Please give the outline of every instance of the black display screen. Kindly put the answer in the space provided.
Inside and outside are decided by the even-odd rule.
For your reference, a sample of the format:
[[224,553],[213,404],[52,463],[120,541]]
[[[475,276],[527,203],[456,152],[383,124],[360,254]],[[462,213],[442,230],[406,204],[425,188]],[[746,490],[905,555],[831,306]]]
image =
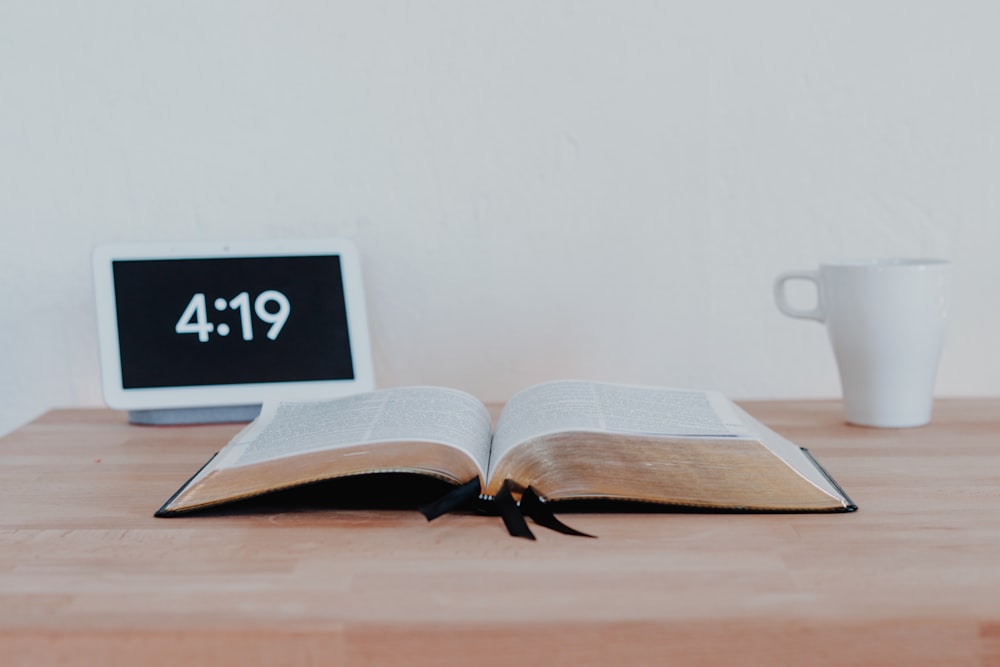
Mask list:
[[340,258],[336,254],[315,256],[188,259],[120,260],[112,262],[123,388],[129,389],[286,382],[349,380],[354,377]]

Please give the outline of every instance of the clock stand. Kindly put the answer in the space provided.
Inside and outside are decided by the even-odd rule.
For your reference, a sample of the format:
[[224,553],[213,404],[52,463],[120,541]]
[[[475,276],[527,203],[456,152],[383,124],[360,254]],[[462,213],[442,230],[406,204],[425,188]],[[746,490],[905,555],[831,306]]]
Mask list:
[[213,406],[182,408],[156,409],[137,409],[128,411],[128,420],[131,424],[156,426],[245,422],[249,422],[258,416],[262,405],[237,405],[235,406]]

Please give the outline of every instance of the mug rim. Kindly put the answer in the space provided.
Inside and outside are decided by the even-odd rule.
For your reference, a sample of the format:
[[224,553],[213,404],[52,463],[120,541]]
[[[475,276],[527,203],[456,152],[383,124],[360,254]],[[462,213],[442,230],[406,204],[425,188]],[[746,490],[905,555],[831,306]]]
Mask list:
[[820,265],[822,268],[839,269],[921,269],[950,266],[951,261],[947,259],[928,257],[874,257],[870,258],[855,258],[841,259],[824,262]]

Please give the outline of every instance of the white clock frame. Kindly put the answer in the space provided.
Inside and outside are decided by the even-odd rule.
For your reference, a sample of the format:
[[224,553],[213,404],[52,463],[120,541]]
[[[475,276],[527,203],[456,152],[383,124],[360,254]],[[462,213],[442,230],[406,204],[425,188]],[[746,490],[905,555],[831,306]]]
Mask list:
[[[93,264],[102,387],[106,403],[112,408],[129,411],[129,419],[134,423],[155,424],[234,421],[249,421],[258,413],[262,403],[274,400],[321,400],[375,389],[374,371],[362,280],[360,254],[355,244],[347,238],[324,238],[271,241],[124,243],[97,246],[93,254]],[[339,255],[354,375],[352,379],[293,382],[269,382],[219,385],[136,388],[124,388],[113,270],[113,262],[165,259],[209,259],[222,258],[320,256]]]

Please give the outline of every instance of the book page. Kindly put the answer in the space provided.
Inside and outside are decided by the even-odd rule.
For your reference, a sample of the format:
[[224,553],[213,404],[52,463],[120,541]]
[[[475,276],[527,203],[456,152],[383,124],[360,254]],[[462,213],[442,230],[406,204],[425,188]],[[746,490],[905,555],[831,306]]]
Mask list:
[[542,384],[525,390],[511,398],[501,415],[494,438],[491,466],[517,444],[526,440],[561,431],[573,430],[697,437],[750,437],[752,433],[731,402],[719,393],[705,391],[620,385],[580,381],[559,381]]
[[248,465],[308,452],[383,442],[424,441],[444,444],[466,452],[474,459],[484,475],[488,463],[491,425],[490,413],[477,398],[457,390],[434,387],[408,387],[388,389],[326,401],[313,402],[281,403],[265,406],[260,416],[243,431],[217,456],[212,468]]
[[798,474],[806,479],[815,486],[834,496],[843,496],[842,492],[836,487],[831,478],[827,476],[817,467],[817,463],[804,453],[801,447],[788,440],[762,423],[738,406],[736,406],[756,438],[768,449],[774,454],[790,465]]

